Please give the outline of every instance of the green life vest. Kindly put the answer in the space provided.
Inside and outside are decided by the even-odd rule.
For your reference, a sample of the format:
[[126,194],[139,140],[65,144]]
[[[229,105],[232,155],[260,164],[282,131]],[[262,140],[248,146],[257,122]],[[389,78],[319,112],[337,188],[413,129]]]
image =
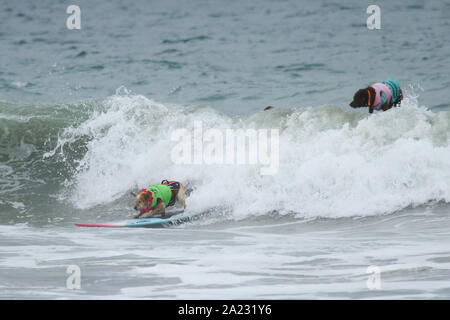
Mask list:
[[151,192],[152,193],[152,197],[151,208],[153,209],[156,207],[158,199],[160,198],[167,207],[171,199],[172,193],[171,189],[166,185],[150,185],[146,190]]

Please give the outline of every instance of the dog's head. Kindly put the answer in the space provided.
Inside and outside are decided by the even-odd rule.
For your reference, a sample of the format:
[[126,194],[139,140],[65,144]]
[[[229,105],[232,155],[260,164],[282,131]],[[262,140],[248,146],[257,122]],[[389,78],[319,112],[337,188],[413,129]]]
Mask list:
[[131,192],[131,194],[135,199],[136,202],[135,203],[134,209],[137,210],[141,210],[145,209],[149,207],[150,193],[146,192],[140,192],[137,194],[136,194],[133,192]]
[[369,88],[364,88],[366,89],[359,89],[354,95],[353,100],[349,105],[354,108],[366,107],[370,105],[373,102],[369,101]]

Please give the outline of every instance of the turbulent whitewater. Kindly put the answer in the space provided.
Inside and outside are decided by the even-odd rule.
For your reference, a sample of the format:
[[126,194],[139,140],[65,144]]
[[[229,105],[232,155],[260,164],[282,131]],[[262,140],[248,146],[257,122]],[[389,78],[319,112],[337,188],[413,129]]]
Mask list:
[[[69,105],[40,105],[24,107],[2,104],[2,155],[5,159],[2,169],[9,182],[2,184],[2,193],[10,195],[8,202],[2,203],[10,213],[9,218],[14,219],[33,204],[33,193],[38,199],[45,192],[62,206],[72,207],[80,214],[86,215],[85,210],[96,208],[108,215],[116,208],[122,210],[131,204],[128,192],[168,178],[183,181],[192,191],[188,199],[190,209],[200,212],[215,210],[226,212],[231,219],[242,219],[252,216],[273,213],[304,218],[364,216],[390,214],[405,208],[450,202],[450,114],[446,111],[436,113],[419,106],[413,95],[408,97],[400,108],[370,116],[364,113],[329,105],[263,111],[244,116],[229,116],[210,108],[162,104],[140,95],[131,94],[122,88],[118,93],[105,99]],[[175,144],[170,133],[179,128],[192,129],[195,121],[202,121],[204,128],[233,129],[279,129],[279,170],[276,175],[261,176],[257,165],[174,164],[170,156]],[[48,184],[57,187],[50,191]]]
[[[341,2],[292,0],[278,1],[117,1],[76,1],[81,11],[81,30],[66,29],[68,3],[42,0],[33,4],[23,1],[4,2],[0,16],[0,299],[228,299],[448,299],[450,295],[450,152],[449,2],[439,1],[381,2],[381,29],[367,29],[367,3],[355,0]],[[180,128],[191,134],[200,122],[204,132],[276,130],[278,145],[277,174],[262,175],[263,163],[193,164],[174,162],[172,153],[178,142],[170,138]],[[78,228],[75,223],[99,223],[123,221],[132,217],[134,201],[130,193],[165,179],[180,180],[188,187],[187,213],[200,214],[198,220],[164,229],[134,229]],[[356,90],[391,77],[397,79],[405,95],[401,107],[373,114],[347,106]],[[81,271],[81,289],[72,290],[66,286],[70,269]],[[367,284],[374,270],[379,270],[380,287],[372,288]],[[192,136],[192,141],[209,143]],[[262,111],[271,104],[276,109]]]

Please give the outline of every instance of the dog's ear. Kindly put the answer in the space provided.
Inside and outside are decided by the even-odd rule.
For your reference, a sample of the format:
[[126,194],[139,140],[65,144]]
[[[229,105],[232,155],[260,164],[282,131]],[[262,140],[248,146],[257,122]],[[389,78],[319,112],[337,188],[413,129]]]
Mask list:
[[133,192],[131,192],[131,194],[135,199],[137,195]]

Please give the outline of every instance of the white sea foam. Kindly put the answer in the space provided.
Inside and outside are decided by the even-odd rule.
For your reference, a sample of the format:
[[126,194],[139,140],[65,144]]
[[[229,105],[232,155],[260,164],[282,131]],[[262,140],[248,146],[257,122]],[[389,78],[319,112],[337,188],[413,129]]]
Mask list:
[[[163,179],[175,179],[190,185],[194,189],[188,200],[189,209],[202,212],[217,207],[226,208],[235,219],[276,211],[282,214],[293,213],[303,217],[334,217],[387,214],[406,207],[438,201],[450,202],[450,117],[448,112],[434,113],[418,105],[416,97],[410,95],[405,98],[402,107],[370,115],[366,113],[333,106],[319,106],[285,110],[274,110],[233,118],[209,108],[172,106],[157,103],[141,95],[117,94],[106,100],[101,109],[93,112],[90,118],[79,126],[67,128],[60,138],[60,145],[86,135],[90,137],[85,154],[73,178],[70,198],[78,207],[86,208],[111,202],[133,189],[142,188],[152,183],[158,183]],[[205,128],[217,128],[224,131],[229,128],[280,129],[280,159],[279,172],[273,176],[261,176],[257,165],[178,165],[171,161],[171,149],[176,143],[170,140],[172,130],[180,128],[192,129],[195,121],[202,121]]]

